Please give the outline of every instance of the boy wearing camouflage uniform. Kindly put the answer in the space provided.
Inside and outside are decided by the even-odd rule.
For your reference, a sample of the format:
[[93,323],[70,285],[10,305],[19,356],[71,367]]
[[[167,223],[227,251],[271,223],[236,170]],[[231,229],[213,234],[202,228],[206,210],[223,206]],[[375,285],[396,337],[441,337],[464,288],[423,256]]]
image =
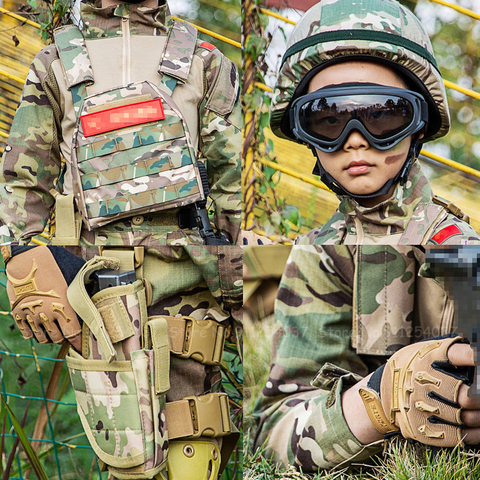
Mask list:
[[298,244],[312,244],[462,244],[479,238],[465,222],[468,218],[456,207],[447,201],[434,196],[417,159],[422,143],[446,135],[450,122],[444,85],[427,35],[420,23],[408,10],[395,2],[373,1],[356,3],[327,0],[309,10],[297,24],[289,40],[279,73],[272,103],[270,123],[273,132],[280,137],[308,145],[317,159],[314,171],[340,199],[338,210],[323,227],[297,239]]
[[[277,295],[275,316],[278,328],[273,340],[272,363],[269,377],[254,409],[259,421],[256,446],[266,445],[265,456],[285,465],[291,464],[307,472],[346,466],[352,462],[361,462],[382,449],[383,439],[399,434],[428,445],[451,446],[480,443],[480,402],[465,395],[473,375],[466,366],[474,366],[472,351],[457,335],[439,338],[454,332],[453,303],[425,265],[425,251],[422,247],[374,246],[293,246]],[[399,377],[390,375],[390,370],[398,370]]]
[[[83,32],[70,25],[57,32],[57,43],[42,49],[32,63],[2,161],[1,181],[0,232],[2,243],[14,242],[1,248],[9,280],[8,289],[14,320],[25,338],[34,338],[42,343],[70,341],[68,364],[76,393],[79,415],[93,449],[115,478],[162,478],[168,463],[169,479],[215,478],[225,465],[238,437],[230,420],[228,398],[219,392],[221,381],[220,365],[225,334],[234,335],[236,322],[242,320],[241,249],[235,245],[239,234],[241,120],[237,68],[212,45],[196,39],[197,30],[183,22],[173,22],[166,1],[115,3],[106,1],[81,4]],[[24,247],[31,242],[40,243],[55,210],[56,221],[55,244],[71,247]],[[209,225],[207,206],[213,215],[215,230]]]
[[[272,128],[287,138],[310,142],[323,180],[341,196],[340,209],[326,226],[298,239],[291,252],[278,292],[275,311],[278,327],[273,343],[271,372],[254,410],[259,422],[256,446],[266,445],[266,454],[278,463],[291,464],[308,473],[363,461],[380,450],[384,439],[399,434],[428,445],[449,446],[479,443],[479,402],[466,397],[472,378],[473,355],[462,338],[453,334],[453,303],[438,282],[432,279],[425,265],[425,248],[416,246],[386,246],[402,244],[478,243],[478,238],[471,228],[433,200],[431,190],[416,158],[419,141],[446,133],[449,124],[444,91],[427,36],[416,17],[394,0],[325,0],[307,12],[294,31],[279,76],[271,119]],[[389,100],[404,107],[415,100],[405,91],[409,84],[419,89],[426,102],[421,116],[409,115],[409,125],[405,125]],[[379,113],[383,123],[396,121],[397,131],[381,134],[366,111]],[[398,163],[394,176],[386,176],[384,167]],[[364,107],[349,110],[349,96]],[[348,106],[343,118],[339,114],[341,105]],[[346,156],[359,153],[355,160]]]

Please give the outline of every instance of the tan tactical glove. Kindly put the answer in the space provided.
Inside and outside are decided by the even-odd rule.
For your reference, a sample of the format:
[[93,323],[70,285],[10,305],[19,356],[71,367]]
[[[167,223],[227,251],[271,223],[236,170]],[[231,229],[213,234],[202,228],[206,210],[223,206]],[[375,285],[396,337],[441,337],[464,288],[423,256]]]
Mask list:
[[424,444],[442,447],[452,447],[458,444],[463,445],[461,430],[464,426],[460,418],[462,410],[457,402],[459,389],[462,383],[471,384],[473,377],[473,367],[457,367],[448,361],[447,350],[453,343],[466,342],[463,337],[452,335],[422,341],[402,348],[389,359],[386,364],[375,371],[368,383],[368,388],[361,388],[359,391],[371,421],[378,431],[387,436],[400,432],[405,438],[415,440]]
[[71,281],[76,273],[85,262],[61,247],[27,247],[14,245],[12,246],[2,246],[2,253],[6,265],[7,285],[7,293],[10,301],[13,317],[24,338],[28,339],[34,337],[40,343],[64,343],[67,339],[80,353],[81,349],[81,326],[76,314],[68,302],[66,294],[68,285],[67,280]]

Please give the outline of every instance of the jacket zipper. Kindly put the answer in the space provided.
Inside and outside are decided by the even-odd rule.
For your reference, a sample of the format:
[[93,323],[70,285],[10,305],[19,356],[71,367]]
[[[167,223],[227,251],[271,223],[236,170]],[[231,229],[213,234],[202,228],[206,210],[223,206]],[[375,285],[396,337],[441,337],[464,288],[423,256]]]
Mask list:
[[130,74],[130,37],[129,18],[122,18],[122,23],[123,45],[123,84],[126,85],[131,83]]

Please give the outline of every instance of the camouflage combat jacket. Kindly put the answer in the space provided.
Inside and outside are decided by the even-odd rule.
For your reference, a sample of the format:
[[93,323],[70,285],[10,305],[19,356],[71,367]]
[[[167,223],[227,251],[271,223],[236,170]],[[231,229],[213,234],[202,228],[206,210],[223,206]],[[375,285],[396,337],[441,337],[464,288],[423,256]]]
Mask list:
[[[64,74],[55,44],[41,49],[32,62],[3,156],[0,177],[0,243],[19,241],[27,244],[31,238],[43,232],[51,217],[55,203],[52,189],[64,194],[72,193],[71,158],[72,137],[76,121],[71,92],[67,90]],[[234,64],[224,56],[211,44],[197,40],[189,75],[185,83],[177,85],[172,97],[186,119],[196,152],[205,160],[213,204],[206,207],[214,211],[214,221],[217,227],[232,243],[237,239],[240,222],[240,177],[241,119],[238,75]],[[173,22],[166,0],[161,0],[158,8],[124,4],[102,8],[100,0],[94,3],[81,3],[81,14],[84,25],[83,31],[94,75],[94,83],[87,87],[87,94],[91,95],[115,87],[145,80],[159,85],[161,76],[156,72]],[[144,244],[154,238],[157,244],[203,243],[196,229],[180,230],[174,212],[114,222],[93,232],[82,230],[80,244]],[[167,58],[174,68],[181,59],[181,44],[178,58]],[[66,163],[65,176],[59,181],[63,158]]]
[[296,244],[309,245],[338,244],[352,245],[369,244],[408,245],[427,244],[461,244],[480,243],[480,238],[469,224],[461,219],[469,219],[459,208],[449,202],[434,196],[429,183],[421,168],[417,160],[410,169],[408,180],[403,188],[397,183],[394,192],[390,198],[373,207],[362,207],[352,197],[338,196],[341,204],[330,220],[320,229],[315,229],[308,233],[297,238]]
[[275,462],[295,465],[307,473],[364,460],[380,449],[380,442],[367,446],[362,445],[350,431],[343,416],[340,395],[344,390],[386,362],[389,356],[404,346],[422,339],[450,332],[453,328],[453,306],[442,286],[434,280],[418,275],[426,255],[421,247],[368,245],[364,246],[293,246],[278,292],[275,310],[276,331],[273,341],[271,368],[269,377],[255,406],[255,416],[259,419],[256,447],[266,442],[265,456],[273,455]]

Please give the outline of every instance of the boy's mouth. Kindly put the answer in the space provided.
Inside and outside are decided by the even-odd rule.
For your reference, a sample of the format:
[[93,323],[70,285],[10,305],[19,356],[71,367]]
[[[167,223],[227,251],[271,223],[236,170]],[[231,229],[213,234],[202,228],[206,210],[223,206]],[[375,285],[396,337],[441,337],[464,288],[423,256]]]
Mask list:
[[347,172],[352,175],[356,175],[363,174],[369,171],[372,166],[373,165],[363,160],[358,160],[360,161],[354,161],[350,162],[346,168]]

